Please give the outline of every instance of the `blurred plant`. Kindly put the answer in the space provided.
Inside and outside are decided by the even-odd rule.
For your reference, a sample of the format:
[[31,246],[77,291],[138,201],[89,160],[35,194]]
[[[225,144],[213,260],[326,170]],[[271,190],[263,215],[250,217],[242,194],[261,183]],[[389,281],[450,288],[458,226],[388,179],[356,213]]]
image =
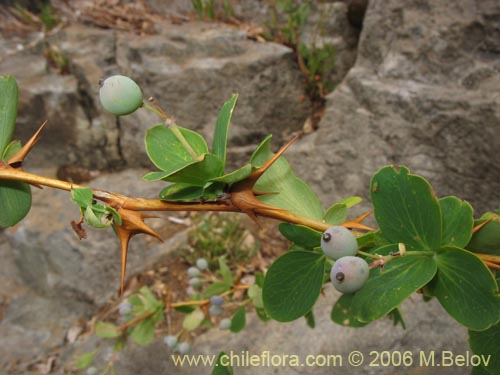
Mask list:
[[321,100],[327,94],[333,90],[334,86],[330,78],[331,74],[334,69],[335,59],[334,61],[335,49],[331,44],[324,44],[320,46],[316,42],[316,38],[318,34],[322,34],[325,20],[327,16],[326,12],[322,12],[316,25],[314,25],[314,38],[310,45],[303,43],[301,37],[311,12],[312,4],[311,0],[303,2],[292,0],[276,0],[272,3],[271,10],[271,20],[266,23],[267,31],[263,34],[268,40],[272,40],[286,45],[294,49],[297,55],[297,59],[300,69],[307,76],[306,87],[306,92],[313,101]]
[[222,18],[227,20],[233,17],[233,11],[229,0],[224,0],[220,3],[215,0],[191,0],[193,8],[194,8],[200,18],[205,19],[215,20],[218,16],[217,8],[222,8]]
[[197,259],[202,258],[206,259],[209,263],[209,267],[212,269],[218,265],[218,260],[221,256],[225,256],[231,268],[234,269],[239,265],[246,263],[256,255],[259,246],[241,222],[240,218],[235,215],[229,214],[225,215],[212,213],[195,213],[193,216],[193,225],[189,231],[188,238],[190,247],[185,256],[186,260],[191,264],[195,264]]

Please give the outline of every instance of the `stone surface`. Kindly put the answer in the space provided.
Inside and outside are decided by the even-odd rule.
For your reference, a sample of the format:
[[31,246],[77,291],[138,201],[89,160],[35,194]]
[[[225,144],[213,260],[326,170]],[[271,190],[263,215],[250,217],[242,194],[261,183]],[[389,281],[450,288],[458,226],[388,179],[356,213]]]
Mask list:
[[[3,318],[0,322],[0,369],[10,362],[20,359],[25,361],[47,353],[50,349],[63,344],[68,328],[80,319],[87,318],[118,292],[120,279],[120,253],[117,240],[111,228],[101,230],[87,229],[88,239],[80,241],[71,229],[70,221],[79,219],[79,210],[71,201],[68,193],[50,189],[34,190],[33,206],[29,214],[20,224],[2,231],[0,247],[1,266],[0,291]],[[152,219],[148,222],[165,239],[165,243],[143,236],[134,237],[131,242],[128,259],[127,276],[131,275],[148,267],[178,245],[186,242],[185,227],[166,222],[166,216],[159,214],[160,219]],[[158,184],[141,182],[140,177],[146,172],[142,170],[130,170],[117,174],[103,175],[91,182],[93,186],[135,196],[155,197],[159,189]],[[134,184],[122,182],[135,180]],[[45,169],[45,175],[51,175]]]
[[[309,100],[303,96],[303,78],[292,58],[292,50],[278,44],[257,42],[247,39],[245,32],[223,24],[197,22],[175,25],[166,19],[164,23],[157,25],[158,35],[139,36],[132,33],[101,29],[75,24],[64,28],[47,39],[45,44],[42,40],[15,53],[10,53],[0,61],[0,74],[14,74],[21,90],[17,136],[25,141],[46,118],[49,122],[32,164],[39,166],[77,164],[95,168],[150,166],[144,148],[144,133],[149,126],[162,120],[143,109],[129,116],[117,118],[104,112],[98,100],[98,79],[114,74],[129,75],[140,84],[146,96],[152,96],[183,126],[200,131],[210,140],[219,110],[232,93],[240,93],[229,142],[233,146],[257,144],[269,133],[274,133],[276,145],[280,143],[292,132],[301,128],[310,111]],[[60,75],[45,58],[46,45],[68,58],[70,74]],[[6,42],[1,44],[10,51],[15,47]]]
[[496,162],[500,141],[499,125],[500,117],[499,73],[500,29],[496,21],[500,15],[500,5],[494,1],[450,3],[446,1],[370,1],[361,37],[356,64],[336,91],[328,97],[326,112],[318,132],[301,142],[288,154],[302,177],[313,184],[326,205],[341,197],[357,194],[367,197],[370,176],[385,164],[400,164],[409,166],[413,172],[429,178],[439,196],[454,194],[470,201],[479,213],[498,206],[500,186],[500,165]]

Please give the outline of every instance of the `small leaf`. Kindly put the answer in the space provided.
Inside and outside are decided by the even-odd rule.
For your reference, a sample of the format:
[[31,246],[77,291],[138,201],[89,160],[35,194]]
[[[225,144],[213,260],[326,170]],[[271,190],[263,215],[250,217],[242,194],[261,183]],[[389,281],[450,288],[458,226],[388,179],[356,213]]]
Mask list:
[[231,319],[231,325],[230,329],[232,333],[237,333],[244,329],[246,325],[246,310],[244,306],[237,310]]
[[362,202],[362,198],[358,196],[352,196],[340,200],[337,202],[336,203],[338,204],[342,204],[346,205],[347,208],[350,208]]
[[251,300],[252,298],[252,300],[254,307],[259,308],[263,308],[264,306],[262,298],[262,288],[260,287],[256,284],[252,284],[249,288],[248,291],[248,295]]
[[131,329],[130,337],[133,341],[142,346],[147,345],[152,342],[154,338],[155,324],[153,319],[149,318],[141,321]]
[[341,203],[336,203],[328,209],[326,213],[325,212],[324,221],[325,221],[330,224],[335,225],[341,224],[347,220],[347,207],[345,204]]
[[224,283],[230,287],[232,286],[233,282],[233,278],[230,270],[223,256],[218,259],[219,265],[219,271],[224,280]]
[[32,199],[30,186],[25,183],[17,181],[0,180],[0,227],[9,227],[15,225],[25,217],[31,208]]
[[[352,311],[355,317],[362,322],[368,322],[376,320],[384,316],[399,305],[413,293],[428,283],[435,276],[437,267],[433,257],[424,253],[421,255],[410,255],[394,258],[387,263],[382,270],[379,267],[371,270],[370,277],[366,283],[359,291],[355,293],[352,303]],[[379,249],[378,253],[382,253],[386,250],[392,252],[397,252],[397,245],[390,245],[385,248]]]
[[185,305],[187,306],[178,306],[174,307],[175,310],[181,313],[188,314],[192,312],[197,308],[193,306]]
[[279,228],[280,231],[283,236],[294,243],[306,249],[312,249],[321,245],[321,239],[322,233],[305,226],[292,224],[288,223],[280,223]]
[[351,307],[354,294],[343,294],[337,301],[333,307],[331,313],[331,320],[336,323],[343,326],[354,327],[362,327],[367,325],[368,323],[358,321],[352,311]]
[[234,373],[232,367],[227,364],[230,363],[230,357],[223,352],[220,352],[216,364],[211,373],[211,375],[234,375]]
[[205,316],[202,310],[198,308],[184,318],[183,324],[183,328],[189,331],[191,331],[197,328],[198,328],[205,318]]
[[304,316],[306,320],[307,326],[313,329],[315,328],[315,319],[313,311],[311,310],[305,315]]
[[219,295],[227,291],[231,288],[231,285],[227,283],[224,281],[218,281],[209,285],[206,289],[204,293],[204,294],[208,299],[212,296]]
[[[492,220],[486,224],[478,231],[474,233],[470,241],[467,245],[466,248],[471,251],[481,253],[497,255],[500,255],[500,216],[495,214],[491,214],[486,216]],[[485,218],[481,218],[483,219],[476,221],[476,225],[484,222]]]
[[5,149],[3,153],[3,155],[0,155],[2,160],[6,162],[14,155],[19,151],[21,150],[22,146],[21,142],[18,140],[14,140],[9,143]]
[[398,307],[394,309],[388,314],[388,317],[393,321],[393,325],[396,326],[399,324],[401,324],[402,328],[405,329],[406,329],[406,324],[403,318],[402,312],[400,307]]
[[203,187],[184,183],[175,183],[168,186],[161,191],[159,195],[161,200],[172,201],[182,201],[198,199],[203,196]]
[[500,301],[497,284],[491,272],[477,256],[465,250],[452,247],[444,247],[438,251],[435,258],[438,268],[436,276],[430,285],[430,289],[447,312],[457,321],[470,329],[477,330],[485,330],[500,320]]
[[226,151],[228,134],[228,130],[233,111],[237,101],[238,95],[234,94],[229,100],[225,102],[219,113],[216,124],[214,135],[212,151],[222,162],[224,168],[226,164]]
[[447,245],[459,247],[465,247],[470,240],[474,223],[473,214],[473,210],[470,204],[455,197],[450,196],[450,197],[441,198],[439,201],[442,213],[443,230],[442,237],[442,245]]
[[92,365],[93,362],[95,357],[95,352],[90,352],[81,355],[77,358],[76,365],[77,369],[79,370],[83,370],[87,368]]
[[71,191],[71,201],[78,205],[79,206],[84,209],[88,206],[91,206],[93,203],[93,193],[91,189],[89,188],[72,188]]
[[84,216],[86,223],[95,228],[100,229],[108,227],[112,224],[112,221],[106,219],[106,216],[101,213],[97,214],[96,213],[93,209],[92,206],[87,206],[84,212]]
[[272,319],[266,312],[264,308],[255,308],[255,311],[257,316],[261,321],[266,322],[270,321]]
[[[276,193],[259,196],[258,199],[267,204],[288,210],[294,213],[310,218],[321,220],[323,216],[323,209],[318,197],[308,185],[294,174],[287,160],[282,156],[261,176],[255,185],[254,190],[263,192]],[[270,136],[258,147],[252,156],[251,161],[252,166],[259,168],[274,155],[270,149]]]
[[6,77],[0,75],[0,156],[3,156],[5,150],[11,139],[14,132],[18,106],[18,88],[16,80],[10,75]]
[[389,166],[381,169],[373,176],[371,183],[371,196],[374,207],[375,217],[380,228],[381,235],[390,243],[405,243],[407,250],[439,250],[441,241],[441,213],[439,203],[433,192],[429,183],[421,177],[410,174],[406,167],[395,167]]
[[[148,129],[145,140],[147,154],[155,166],[161,170],[170,174],[175,172],[191,164],[199,161],[199,158],[194,158],[185,148],[179,140],[170,129],[161,124]],[[185,128],[178,127],[179,130],[194,151],[199,156],[209,153],[208,147],[204,139],[200,134]]]
[[252,166],[249,164],[245,164],[244,166],[236,170],[222,176],[214,178],[210,181],[215,181],[222,182],[228,185],[231,185],[246,178],[250,176],[253,170]]
[[114,338],[119,337],[121,333],[118,327],[111,323],[101,322],[97,322],[95,327],[95,331],[96,335],[102,338]]
[[484,372],[487,374],[498,374],[498,369],[500,369],[500,324],[497,324],[483,331],[475,331],[469,330],[469,345],[474,354],[480,357],[485,368]]
[[301,317],[311,310],[319,296],[323,282],[323,278],[325,271],[325,255],[317,253],[300,251],[293,251],[285,254],[278,258],[271,266],[266,275],[263,290],[263,299],[266,312],[274,319],[281,322],[285,322],[292,321]]

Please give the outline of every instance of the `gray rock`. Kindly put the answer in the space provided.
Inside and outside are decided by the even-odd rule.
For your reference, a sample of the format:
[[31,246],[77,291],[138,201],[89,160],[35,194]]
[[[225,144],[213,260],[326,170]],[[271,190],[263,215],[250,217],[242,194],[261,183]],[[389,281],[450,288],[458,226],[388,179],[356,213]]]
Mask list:
[[[68,328],[82,318],[87,318],[118,292],[120,283],[120,253],[118,241],[111,228],[99,230],[87,228],[88,239],[80,241],[71,228],[70,221],[79,219],[79,210],[70,200],[69,193],[51,189],[33,190],[33,206],[27,217],[19,224],[2,232],[2,242],[0,246],[0,255],[2,259],[0,279],[5,281],[0,284],[0,295],[6,296],[4,316],[0,324],[0,368],[7,362],[19,359],[25,360],[46,353],[52,348],[62,345]],[[133,237],[129,246],[127,277],[150,267],[172,249],[186,241],[184,227],[169,222],[159,213],[159,218],[147,221],[165,239],[164,243],[141,235]],[[158,184],[141,182],[142,170],[129,170],[118,174],[103,175],[92,182],[92,186],[133,196],[144,197],[155,197],[161,188]],[[50,175],[46,169],[42,174]]]
[[500,119],[499,90],[496,82],[500,79],[498,57],[500,47],[498,26],[493,20],[500,15],[500,6],[495,2],[484,2],[474,5],[470,2],[451,3],[444,1],[423,2],[379,1],[370,2],[360,42],[356,64],[339,88],[328,97],[326,112],[318,132],[300,143],[289,155],[302,177],[312,183],[326,205],[341,197],[357,194],[367,197],[370,176],[385,164],[400,164],[409,166],[413,172],[422,175],[430,180],[439,196],[456,195],[471,202],[479,215],[482,211],[497,208],[500,188],[500,166],[496,163],[500,140],[498,123]]
[[[219,110],[224,102],[234,93],[240,93],[233,117],[228,143],[231,147],[259,143],[269,132],[274,135],[276,144],[280,144],[291,132],[300,129],[309,112],[309,101],[303,97],[303,78],[292,59],[292,51],[284,46],[272,43],[261,43],[248,40],[244,31],[211,23],[193,22],[189,24],[163,28],[160,35],[146,38],[122,34],[117,37],[117,62],[123,72],[137,78],[147,96],[154,96],[179,125],[199,131],[207,137],[209,144]],[[122,128],[121,144],[125,159],[134,165],[144,163],[143,138],[147,124],[154,120],[149,113],[139,112],[139,121],[134,117],[125,117],[120,120]]]

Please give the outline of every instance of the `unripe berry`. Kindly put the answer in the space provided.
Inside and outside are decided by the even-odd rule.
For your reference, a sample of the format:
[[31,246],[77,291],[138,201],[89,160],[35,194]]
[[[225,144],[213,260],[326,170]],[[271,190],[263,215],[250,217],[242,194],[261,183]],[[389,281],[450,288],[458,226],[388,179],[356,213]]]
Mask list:
[[218,316],[222,314],[223,312],[223,308],[219,305],[211,305],[209,308],[209,314],[212,316]]
[[170,347],[168,348],[173,348],[176,346],[177,342],[177,337],[173,335],[167,335],[169,336],[165,336],[163,340],[166,346]]
[[191,348],[190,344],[187,342],[181,342],[178,346],[178,352],[183,355],[184,355],[190,352]]
[[120,75],[116,75],[107,78],[102,82],[99,93],[101,103],[105,110],[117,116],[121,116],[129,114],[137,110],[143,103],[143,95],[141,90],[137,83],[128,77]]
[[200,270],[196,267],[189,267],[187,271],[188,275],[190,278],[194,278],[200,276]]
[[199,258],[196,262],[196,266],[201,270],[206,270],[208,268],[208,264],[207,260],[203,258]]
[[339,291],[346,294],[353,293],[359,290],[366,282],[369,276],[369,267],[366,261],[361,258],[353,256],[346,256],[337,260],[332,267],[330,276],[333,286]]
[[356,239],[352,232],[346,228],[341,226],[332,226],[323,233],[321,240],[321,247],[324,253],[329,257],[335,260],[345,256],[353,256],[357,253],[358,247]]
[[231,325],[231,319],[227,318],[225,318],[221,320],[219,324],[219,328],[222,330],[225,330],[230,329]]
[[212,296],[210,299],[210,304],[213,305],[219,305],[219,306],[223,305],[224,301],[224,299],[222,297],[218,296]]

